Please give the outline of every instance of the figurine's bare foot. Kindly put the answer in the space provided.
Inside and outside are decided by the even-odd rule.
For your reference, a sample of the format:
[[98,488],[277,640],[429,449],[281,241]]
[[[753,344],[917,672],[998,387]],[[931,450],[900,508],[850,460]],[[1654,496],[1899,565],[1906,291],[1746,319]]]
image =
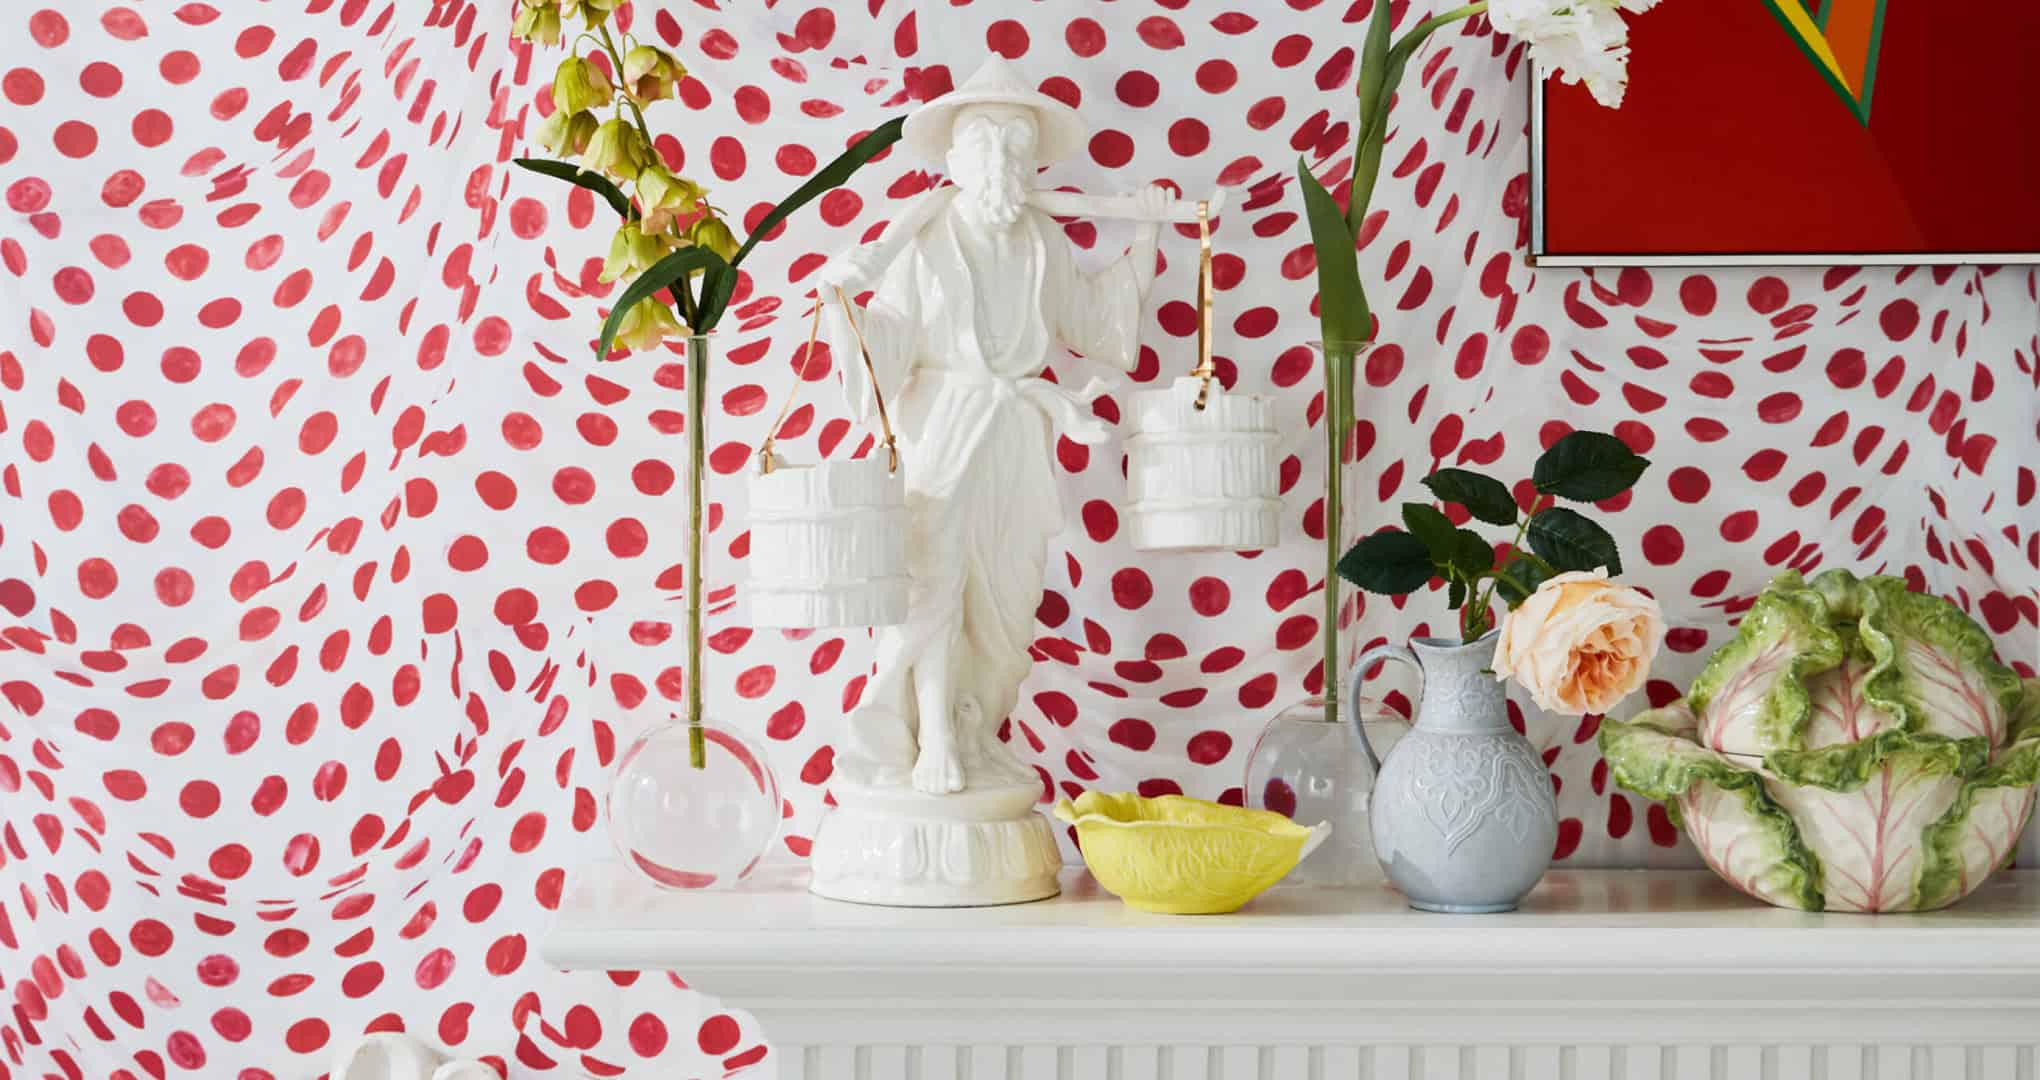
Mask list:
[[948,794],[963,790],[965,783],[965,772],[960,758],[952,746],[923,744],[913,771],[913,784],[916,789],[926,794]]

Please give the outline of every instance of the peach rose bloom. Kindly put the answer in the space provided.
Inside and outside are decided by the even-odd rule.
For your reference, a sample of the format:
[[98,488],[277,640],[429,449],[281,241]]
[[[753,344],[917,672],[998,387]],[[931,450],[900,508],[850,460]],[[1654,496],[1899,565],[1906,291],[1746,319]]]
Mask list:
[[1604,568],[1590,572],[1567,572],[1549,579],[1502,620],[1493,668],[1499,678],[1513,678],[1530,692],[1538,706],[1548,712],[1572,716],[1605,712],[1643,685],[1667,631],[1658,602],[1635,588],[1611,583]]

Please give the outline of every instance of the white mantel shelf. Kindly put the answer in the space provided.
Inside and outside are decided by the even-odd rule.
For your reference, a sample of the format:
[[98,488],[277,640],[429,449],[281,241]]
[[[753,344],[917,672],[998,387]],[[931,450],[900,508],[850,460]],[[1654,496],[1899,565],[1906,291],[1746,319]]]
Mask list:
[[842,904],[808,896],[799,868],[769,868],[742,891],[684,894],[659,892],[611,862],[577,871],[542,951],[548,964],[573,969],[667,969],[759,1017],[782,1052],[781,1075],[856,1078],[1097,1079],[1304,1080],[1538,1080],[1794,1080],[2034,1080],[2034,1045],[2040,1042],[2040,872],[2003,872],[1962,904],[1941,913],[1878,917],[1798,914],[1757,905],[1702,871],[1554,871],[1514,915],[1444,916],[1412,912],[1392,890],[1275,889],[1233,916],[1152,916],[1127,909],[1080,870],[1066,871],[1061,899],[1002,908],[912,911]]

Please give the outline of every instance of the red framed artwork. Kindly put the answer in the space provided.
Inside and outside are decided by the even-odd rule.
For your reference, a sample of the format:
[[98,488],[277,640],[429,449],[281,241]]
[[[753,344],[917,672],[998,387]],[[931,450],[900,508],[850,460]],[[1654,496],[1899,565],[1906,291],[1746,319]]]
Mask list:
[[2040,0],[1676,0],[1631,18],[1631,77],[1626,103],[1618,111],[1597,106],[1582,87],[1533,82],[1531,115],[1532,260],[1540,265],[1624,265],[2040,262]]

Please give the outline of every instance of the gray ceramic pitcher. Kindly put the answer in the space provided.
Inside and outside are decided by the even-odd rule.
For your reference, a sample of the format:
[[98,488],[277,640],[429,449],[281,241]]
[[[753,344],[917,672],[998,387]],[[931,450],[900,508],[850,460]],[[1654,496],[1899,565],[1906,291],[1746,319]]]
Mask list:
[[[1374,760],[1379,772],[1371,802],[1371,826],[1376,855],[1389,878],[1417,909],[1449,913],[1488,913],[1512,910],[1541,877],[1551,861],[1558,833],[1554,794],[1548,771],[1532,745],[1509,723],[1503,687],[1491,670],[1498,634],[1491,633],[1472,643],[1430,638],[1375,648],[1361,657],[1349,700],[1357,727],[1364,673],[1378,661],[1398,661],[1417,669],[1423,681],[1413,729],[1393,746],[1386,760]],[[1360,736],[1370,758],[1376,758],[1362,727]]]

